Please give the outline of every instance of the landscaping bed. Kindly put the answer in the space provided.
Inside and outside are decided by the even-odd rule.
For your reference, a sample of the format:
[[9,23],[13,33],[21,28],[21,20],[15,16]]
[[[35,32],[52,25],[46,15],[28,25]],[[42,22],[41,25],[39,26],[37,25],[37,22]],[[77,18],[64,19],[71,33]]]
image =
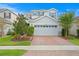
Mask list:
[[0,56],[20,56],[24,54],[25,52],[25,50],[0,50]]
[[1,38],[0,39],[0,46],[27,46],[31,45],[31,41],[26,41],[28,40],[24,41],[12,41],[13,36],[6,36]]

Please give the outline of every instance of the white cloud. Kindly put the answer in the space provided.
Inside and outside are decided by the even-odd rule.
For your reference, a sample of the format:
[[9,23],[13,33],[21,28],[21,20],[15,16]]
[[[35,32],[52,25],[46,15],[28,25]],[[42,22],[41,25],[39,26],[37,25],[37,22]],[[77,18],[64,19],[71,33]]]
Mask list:
[[0,4],[0,8],[6,8],[17,14],[19,13],[23,13],[24,12],[20,11],[17,9],[8,5],[9,4]]

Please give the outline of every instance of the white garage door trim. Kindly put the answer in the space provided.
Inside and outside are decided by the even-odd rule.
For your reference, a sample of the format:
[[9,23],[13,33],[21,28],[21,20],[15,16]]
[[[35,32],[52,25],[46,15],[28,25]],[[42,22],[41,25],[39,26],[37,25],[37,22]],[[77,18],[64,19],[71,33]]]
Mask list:
[[34,34],[36,36],[58,36],[58,28],[57,30],[58,26],[56,25],[35,25],[35,29]]

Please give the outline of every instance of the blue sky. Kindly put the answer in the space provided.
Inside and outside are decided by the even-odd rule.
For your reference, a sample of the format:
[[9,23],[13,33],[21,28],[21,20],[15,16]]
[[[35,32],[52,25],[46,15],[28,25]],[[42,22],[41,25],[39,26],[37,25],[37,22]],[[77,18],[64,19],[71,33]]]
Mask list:
[[58,13],[60,13],[68,11],[74,11],[76,14],[77,15],[79,16],[79,4],[77,3],[8,3],[2,4],[1,2],[0,7],[1,8],[8,8],[18,13],[19,12],[20,13],[24,13],[28,12],[32,10],[41,9],[49,9],[54,8],[58,10]]

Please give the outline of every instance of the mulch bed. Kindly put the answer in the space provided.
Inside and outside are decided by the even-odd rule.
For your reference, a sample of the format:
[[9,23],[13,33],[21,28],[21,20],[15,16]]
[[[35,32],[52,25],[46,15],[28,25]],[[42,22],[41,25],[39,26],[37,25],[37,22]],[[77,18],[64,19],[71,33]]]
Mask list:
[[33,36],[21,35],[17,35],[19,36],[13,36],[15,37],[11,40],[14,41],[32,41],[33,37]]

